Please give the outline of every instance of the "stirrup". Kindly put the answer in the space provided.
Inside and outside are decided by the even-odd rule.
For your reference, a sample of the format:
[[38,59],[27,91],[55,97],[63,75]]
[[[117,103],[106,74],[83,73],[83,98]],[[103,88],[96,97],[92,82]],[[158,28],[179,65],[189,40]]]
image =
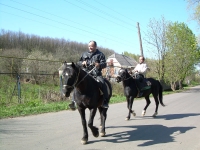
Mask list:
[[137,95],[137,98],[139,98],[143,96],[143,92],[139,91]]

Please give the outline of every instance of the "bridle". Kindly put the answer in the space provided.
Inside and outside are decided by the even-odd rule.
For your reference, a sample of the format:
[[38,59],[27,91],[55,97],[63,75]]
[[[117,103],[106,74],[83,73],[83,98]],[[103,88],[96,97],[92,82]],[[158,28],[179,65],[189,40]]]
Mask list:
[[123,81],[127,80],[133,77],[130,75],[130,77],[126,78],[126,75],[122,75],[124,76],[120,76],[122,80]]
[[[89,75],[89,73],[91,73],[97,67],[95,67],[91,70],[89,72],[87,72],[87,74],[78,82],[78,79],[80,74],[80,68],[79,69],[78,75],[76,76],[76,80],[73,85],[67,85],[67,84],[64,84],[63,87],[70,88],[74,89],[76,87]],[[77,82],[78,82],[78,83]]]
[[[76,73],[77,74],[76,77],[75,81],[73,85],[70,85],[64,84],[63,87],[70,88],[74,89],[77,85],[75,84],[77,84],[80,72],[80,67],[79,70],[78,74]],[[79,83],[80,83],[80,82],[79,81]]]

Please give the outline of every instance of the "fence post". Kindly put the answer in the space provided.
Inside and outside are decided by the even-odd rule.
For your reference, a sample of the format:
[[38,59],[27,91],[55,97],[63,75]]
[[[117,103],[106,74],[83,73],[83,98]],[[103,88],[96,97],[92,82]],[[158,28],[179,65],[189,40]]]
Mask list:
[[62,91],[63,85],[62,78],[62,74],[60,77],[60,92],[62,98]]
[[18,103],[21,103],[21,89],[20,80],[20,76],[21,75],[17,74],[17,82],[18,96]]

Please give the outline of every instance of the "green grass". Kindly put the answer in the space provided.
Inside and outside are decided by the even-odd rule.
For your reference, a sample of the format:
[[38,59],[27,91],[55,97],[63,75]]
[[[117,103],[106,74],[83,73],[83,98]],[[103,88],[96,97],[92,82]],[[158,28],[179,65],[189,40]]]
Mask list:
[[[33,100],[20,104],[5,105],[1,105],[0,108],[0,119],[4,118],[13,117],[23,116],[39,114],[51,112],[56,112],[69,109],[68,105],[69,103],[69,101],[62,101],[45,103],[38,99],[39,100]],[[125,102],[126,102],[126,100],[125,96],[115,96],[110,98],[110,104]],[[174,93],[178,92],[167,91],[169,92],[163,92],[163,95],[165,95]],[[139,100],[144,98],[136,98],[136,100]]]
[[65,110],[69,109],[68,106],[68,102],[57,102],[47,103],[43,103],[39,101],[31,101],[33,102],[23,104],[19,104],[10,106],[0,106],[0,119],[4,118],[13,117],[24,116],[38,114],[50,112],[55,112],[63,110]]
[[[68,107],[69,101],[52,102],[48,103],[44,103],[40,100],[33,100],[26,103],[19,104],[7,106],[0,106],[0,119],[4,118],[13,117],[24,116],[38,114],[52,112],[56,112],[64,110],[68,110],[70,108]],[[110,104],[117,103],[125,102],[126,100],[125,96],[114,96],[116,97],[112,97],[110,101]],[[175,92],[164,92],[164,95],[173,93]],[[139,100],[139,98],[135,99],[138,100]],[[141,97],[140,99],[142,99]]]

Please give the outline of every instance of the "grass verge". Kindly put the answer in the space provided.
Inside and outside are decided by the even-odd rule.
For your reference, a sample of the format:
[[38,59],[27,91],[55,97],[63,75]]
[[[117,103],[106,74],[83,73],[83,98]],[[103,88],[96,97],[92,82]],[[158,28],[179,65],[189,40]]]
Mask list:
[[[13,105],[7,106],[0,106],[0,119],[7,118],[17,117],[22,116],[34,115],[39,114],[51,112],[56,112],[70,109],[68,105],[69,103],[69,101],[63,101],[55,102],[45,103],[40,100],[33,100],[26,103]],[[110,100],[110,104],[125,102],[126,100],[125,96],[113,96]],[[175,93],[183,91],[184,90],[178,90],[174,92],[172,91],[164,91],[163,94],[164,95]],[[136,98],[136,100],[139,100],[144,98]]]

